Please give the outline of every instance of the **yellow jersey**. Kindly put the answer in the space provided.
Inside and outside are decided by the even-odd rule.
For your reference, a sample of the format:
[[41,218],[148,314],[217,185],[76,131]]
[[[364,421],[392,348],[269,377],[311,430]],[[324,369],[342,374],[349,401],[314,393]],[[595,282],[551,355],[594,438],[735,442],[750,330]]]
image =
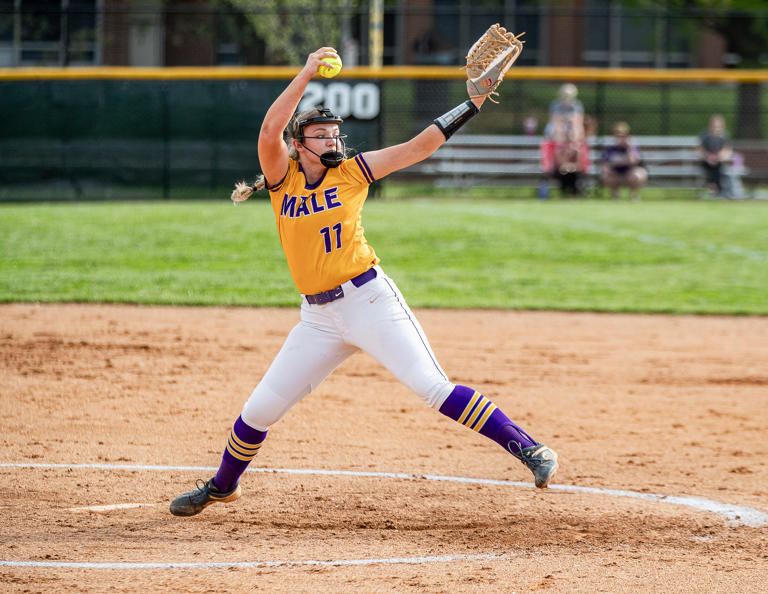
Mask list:
[[267,185],[281,243],[295,285],[301,293],[308,295],[330,290],[364,272],[380,262],[374,251],[366,241],[361,221],[362,209],[368,194],[368,186],[375,180],[362,154],[344,160],[339,167],[327,169],[324,175],[315,184],[309,184],[298,161],[291,159],[285,178],[273,185]]

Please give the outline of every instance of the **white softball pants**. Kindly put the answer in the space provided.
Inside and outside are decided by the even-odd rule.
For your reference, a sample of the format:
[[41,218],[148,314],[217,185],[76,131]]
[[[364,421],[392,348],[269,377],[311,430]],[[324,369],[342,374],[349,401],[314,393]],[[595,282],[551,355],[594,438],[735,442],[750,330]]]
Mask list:
[[358,288],[350,282],[343,283],[344,298],[322,305],[310,305],[302,298],[301,320],[292,330],[268,370],[243,407],[241,418],[250,426],[263,432],[285,415],[288,410],[313,390],[348,357],[359,350],[367,352],[385,367],[401,382],[421,397],[428,406],[439,409],[454,387],[440,367],[421,327],[395,284],[377,265],[377,277]]

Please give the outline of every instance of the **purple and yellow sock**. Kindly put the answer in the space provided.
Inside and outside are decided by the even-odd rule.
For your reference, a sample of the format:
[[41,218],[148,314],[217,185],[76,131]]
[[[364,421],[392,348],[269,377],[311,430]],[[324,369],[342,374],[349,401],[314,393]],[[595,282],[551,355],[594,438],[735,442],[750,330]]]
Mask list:
[[457,385],[440,408],[439,412],[477,432],[495,441],[512,454],[519,457],[520,450],[538,444],[528,434],[515,424],[489,399],[478,392],[465,386]]
[[254,429],[245,423],[239,416],[230,434],[227,446],[223,454],[221,464],[213,482],[218,489],[223,492],[228,492],[235,488],[240,477],[251,461],[259,451],[266,437],[267,432]]

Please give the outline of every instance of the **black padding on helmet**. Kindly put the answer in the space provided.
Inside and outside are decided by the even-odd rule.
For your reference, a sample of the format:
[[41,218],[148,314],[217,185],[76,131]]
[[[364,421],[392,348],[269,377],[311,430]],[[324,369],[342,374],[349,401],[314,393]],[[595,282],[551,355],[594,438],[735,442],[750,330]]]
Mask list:
[[321,106],[317,106],[316,109],[321,114],[312,117],[303,119],[298,121],[298,129],[303,132],[304,127],[311,124],[324,123],[334,123],[339,124],[343,122],[343,119],[333,114],[330,109]]

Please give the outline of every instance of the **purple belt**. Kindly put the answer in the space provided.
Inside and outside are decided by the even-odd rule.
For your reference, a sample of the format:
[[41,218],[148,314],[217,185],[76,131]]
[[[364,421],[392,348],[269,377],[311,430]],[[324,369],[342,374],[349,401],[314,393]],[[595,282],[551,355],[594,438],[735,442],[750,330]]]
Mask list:
[[[319,305],[331,302],[344,297],[344,293],[341,285],[330,290],[311,295],[305,295],[307,303],[315,305]],[[354,286],[358,288],[377,277],[377,273],[375,268],[371,268],[361,274],[351,279],[350,279]]]

